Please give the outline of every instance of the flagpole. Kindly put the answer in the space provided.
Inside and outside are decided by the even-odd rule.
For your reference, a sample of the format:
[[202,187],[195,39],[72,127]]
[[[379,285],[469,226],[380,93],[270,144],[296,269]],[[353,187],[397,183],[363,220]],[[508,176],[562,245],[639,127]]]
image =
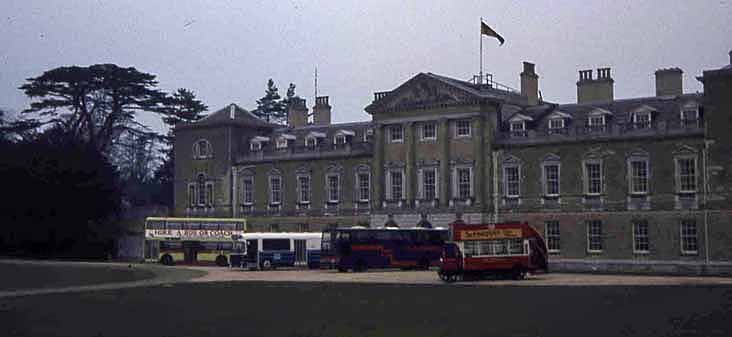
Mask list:
[[480,46],[480,60],[479,79],[479,84],[483,84],[483,73],[482,54],[482,17],[480,17],[481,29],[479,30]]

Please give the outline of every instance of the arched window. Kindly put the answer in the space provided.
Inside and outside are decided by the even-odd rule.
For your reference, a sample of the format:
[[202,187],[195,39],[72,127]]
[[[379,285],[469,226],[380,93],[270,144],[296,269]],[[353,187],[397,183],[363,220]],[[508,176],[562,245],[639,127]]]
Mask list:
[[207,140],[203,139],[200,139],[194,143],[193,150],[193,154],[194,158],[209,158],[213,156],[213,152],[210,144]]

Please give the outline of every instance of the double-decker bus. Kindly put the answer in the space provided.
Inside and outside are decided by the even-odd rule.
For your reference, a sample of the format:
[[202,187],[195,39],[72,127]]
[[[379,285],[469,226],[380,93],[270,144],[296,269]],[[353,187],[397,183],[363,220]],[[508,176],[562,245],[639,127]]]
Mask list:
[[265,270],[283,267],[306,266],[310,268],[318,268],[320,261],[321,238],[322,234],[318,232],[308,233],[284,233],[245,233],[238,240],[246,249],[243,254],[232,254],[231,266],[245,268],[252,270]]
[[544,240],[537,231],[526,223],[477,224],[452,223],[450,227],[450,241],[445,244],[443,248],[438,275],[443,281],[452,282],[465,276],[509,275],[516,279],[522,279],[530,272],[540,270],[547,271],[548,259],[547,249]]
[[243,250],[243,245],[237,240],[244,234],[246,227],[246,219],[218,218],[183,218],[147,217],[145,223],[145,243],[144,251],[146,260],[154,260],[166,265],[172,265],[177,263],[192,264],[214,264],[225,267],[229,264],[228,259],[231,252]]
[[443,245],[448,236],[448,231],[443,228],[430,229],[426,228],[373,228],[354,227],[350,228],[332,228],[323,231],[321,255],[321,267],[336,268],[343,273],[349,269],[358,272],[365,271],[369,268],[400,268],[407,269],[412,268],[427,269],[431,266],[437,265]]

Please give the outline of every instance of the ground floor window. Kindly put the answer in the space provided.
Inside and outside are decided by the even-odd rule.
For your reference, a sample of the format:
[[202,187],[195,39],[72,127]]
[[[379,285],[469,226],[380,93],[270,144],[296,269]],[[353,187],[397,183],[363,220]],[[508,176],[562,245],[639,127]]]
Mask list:
[[698,251],[697,230],[696,221],[692,219],[688,219],[681,222],[681,245],[682,253],[687,254],[696,254]]
[[556,253],[560,252],[560,235],[559,222],[555,220],[545,221],[546,231],[545,235],[549,252]]
[[587,223],[588,252],[601,252],[603,248],[602,227],[602,220],[588,220]]
[[634,253],[649,253],[649,240],[648,225],[647,221],[636,221],[633,225],[633,231]]

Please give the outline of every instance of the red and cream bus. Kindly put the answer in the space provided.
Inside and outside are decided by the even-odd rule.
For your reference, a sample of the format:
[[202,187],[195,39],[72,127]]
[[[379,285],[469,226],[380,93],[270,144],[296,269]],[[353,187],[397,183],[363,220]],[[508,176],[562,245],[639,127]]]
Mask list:
[[441,279],[447,282],[453,282],[459,278],[466,276],[508,275],[516,279],[523,279],[528,272],[547,271],[548,257],[547,250],[544,240],[535,229],[525,223],[478,224],[452,223],[450,227],[450,240],[443,247],[440,266],[438,274]]

